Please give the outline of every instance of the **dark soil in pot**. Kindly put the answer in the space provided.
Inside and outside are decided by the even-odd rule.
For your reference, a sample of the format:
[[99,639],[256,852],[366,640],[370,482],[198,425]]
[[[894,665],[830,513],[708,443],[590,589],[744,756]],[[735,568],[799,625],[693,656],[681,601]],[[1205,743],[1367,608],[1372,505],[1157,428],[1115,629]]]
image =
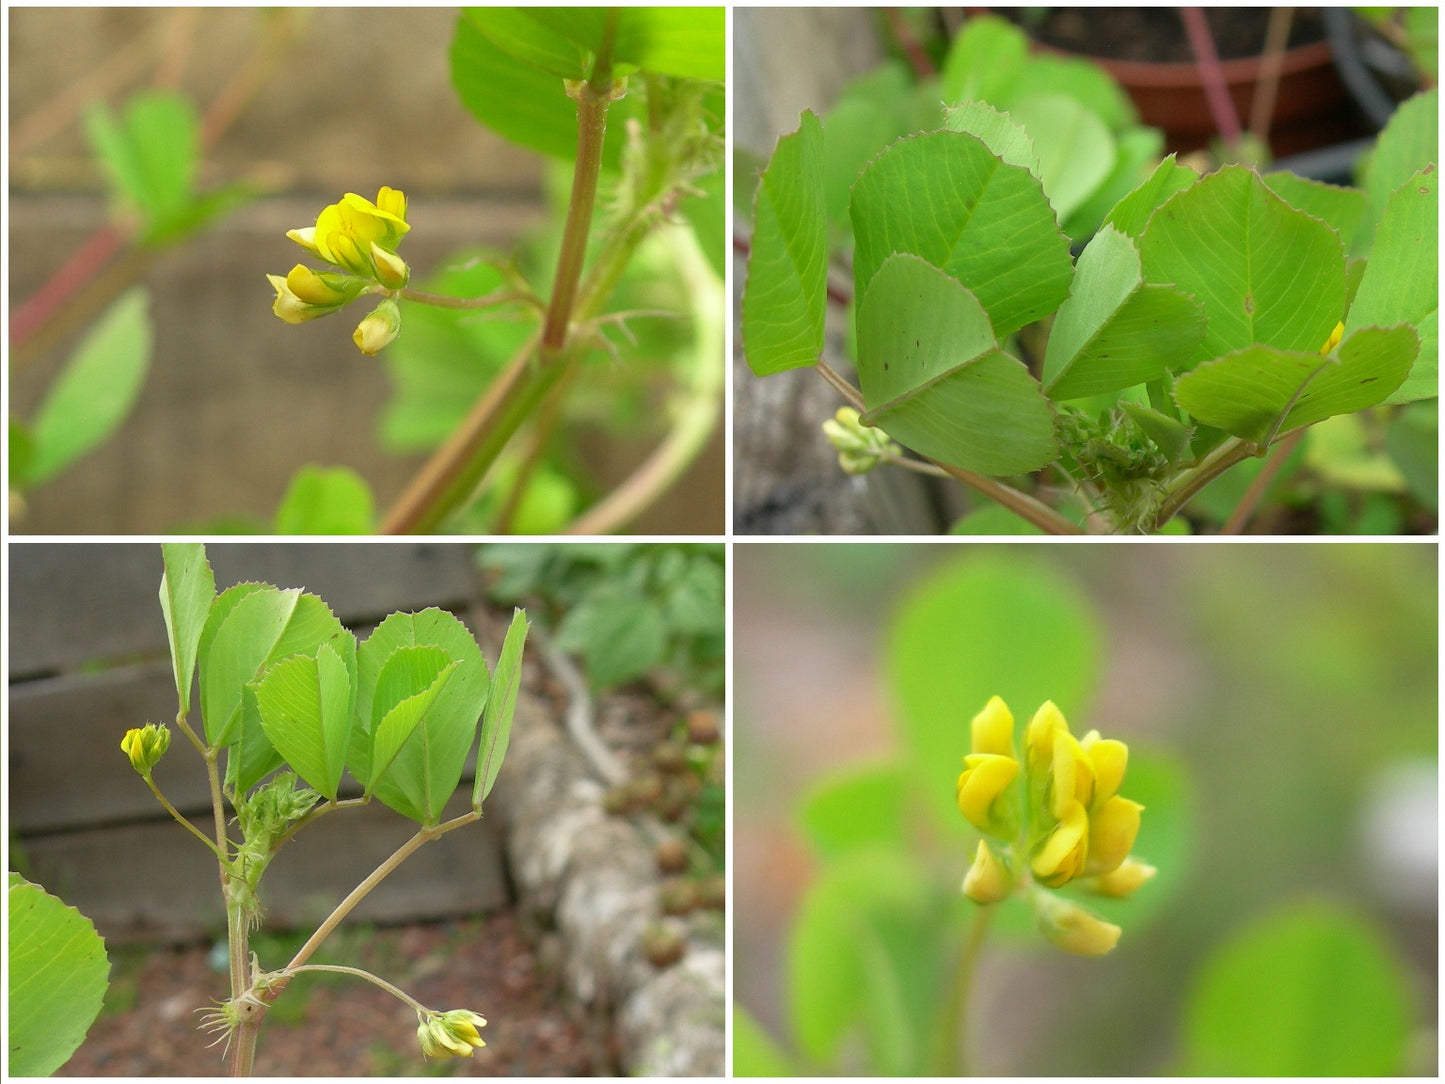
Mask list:
[[[1090,56],[1122,60],[1185,63],[1195,60],[1185,37],[1178,8],[1095,8],[999,9],[1001,13],[1025,29],[1035,41],[1057,48]],[[1204,13],[1221,60],[1258,56],[1263,50],[1270,8],[1205,8]],[[1296,9],[1286,47],[1293,48],[1325,40],[1323,17],[1317,9]]]

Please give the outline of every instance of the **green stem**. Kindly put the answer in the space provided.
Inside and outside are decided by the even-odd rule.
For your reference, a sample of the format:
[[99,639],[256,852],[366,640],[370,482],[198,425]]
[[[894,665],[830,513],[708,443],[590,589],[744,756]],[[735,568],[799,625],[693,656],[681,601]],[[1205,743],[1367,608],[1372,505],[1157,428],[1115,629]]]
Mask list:
[[415,290],[408,287],[397,291],[370,291],[375,292],[387,292],[400,299],[437,307],[464,310],[484,309],[510,303],[523,303],[541,309],[540,301],[530,293],[514,290],[503,290],[473,298],[459,298]]
[[344,974],[361,978],[380,987],[421,1013],[427,1013],[428,1009],[394,985],[363,969],[341,965],[303,965],[288,970],[289,974],[304,972],[328,972]]
[[997,905],[982,905],[976,907],[973,919],[960,953],[939,1025],[934,1055],[934,1075],[951,1077],[969,1075],[967,1035],[969,998],[980,952],[987,928]]
[[480,819],[480,814],[473,811],[461,815],[443,824],[422,827],[348,894],[298,951],[284,970],[290,972],[302,966],[337,926],[373,888],[423,845],[456,828]]
[[154,783],[149,773],[142,777],[159,802],[174,819],[204,843],[219,859],[224,857],[218,845],[178,811],[162,793]]
[[1156,531],[1182,510],[1185,505],[1207,485],[1231,467],[1259,453],[1259,447],[1252,442],[1236,438],[1231,438],[1217,447],[1195,466],[1182,474],[1173,484],[1155,517],[1154,527]]

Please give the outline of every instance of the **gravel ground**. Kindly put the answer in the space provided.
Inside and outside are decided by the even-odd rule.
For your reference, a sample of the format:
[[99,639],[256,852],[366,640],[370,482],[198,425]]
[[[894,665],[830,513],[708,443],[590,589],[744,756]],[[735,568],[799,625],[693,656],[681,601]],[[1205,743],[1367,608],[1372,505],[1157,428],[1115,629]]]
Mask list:
[[[614,1075],[606,1022],[593,1019],[558,995],[556,983],[539,962],[512,912],[486,918],[391,928],[339,931],[315,961],[364,967],[401,987],[423,1004],[436,1008],[470,1008],[487,1016],[486,1045],[472,1059],[423,1060],[416,1041],[416,1013],[376,986],[345,975],[300,976],[274,1004],[262,1032],[256,1060],[256,1075],[341,1077],[431,1075],[516,1076]],[[226,975],[210,965],[208,946],[116,954],[109,1003],[82,1046],[57,1076],[226,1076],[220,1047],[207,1049],[208,1036],[197,1030],[194,1010],[225,993]],[[261,944],[262,965],[282,957],[282,946]]]

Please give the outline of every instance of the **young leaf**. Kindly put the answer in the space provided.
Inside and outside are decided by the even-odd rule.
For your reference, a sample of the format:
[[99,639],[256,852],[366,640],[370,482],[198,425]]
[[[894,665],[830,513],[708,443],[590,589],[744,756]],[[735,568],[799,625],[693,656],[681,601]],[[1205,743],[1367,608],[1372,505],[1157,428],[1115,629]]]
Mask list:
[[473,809],[479,810],[490,792],[505,758],[521,679],[521,662],[528,626],[525,610],[517,608],[510,624],[492,677],[491,688],[484,711],[480,734],[472,802]]
[[335,801],[347,751],[353,711],[355,660],[355,640],[348,637],[337,644],[323,643],[315,657],[295,656],[280,661],[268,669],[254,688],[261,726],[274,747],[301,779],[329,800]]
[[295,589],[281,590],[269,585],[241,584],[217,597],[201,637],[199,653],[202,709],[208,741],[214,746],[226,746],[240,739],[242,688],[263,674],[272,663],[296,654],[314,655],[323,643],[340,641],[351,636],[321,599]]
[[1287,351],[1317,352],[1344,312],[1345,262],[1339,235],[1322,221],[1292,208],[1272,192],[1253,170],[1240,166],[1227,166],[1169,199],[1152,216],[1138,243],[1146,280],[1172,285],[1202,302],[1208,322],[1204,339],[1192,360],[1211,358],[1257,344]]
[[326,468],[305,465],[293,477],[276,515],[275,530],[278,534],[332,535],[337,534],[367,534],[373,529],[374,509],[371,491],[363,478],[349,468]]
[[1073,268],[1067,239],[1063,235],[1038,180],[1023,168],[1002,162],[978,137],[965,133],[942,131],[905,138],[876,157],[854,186],[850,212],[856,243],[854,257],[855,298],[863,298],[874,275],[892,254],[910,252],[946,272],[971,291],[987,312],[995,336],[1001,338],[1053,311],[1066,298]]
[[1386,326],[1403,322],[1416,326],[1421,338],[1421,349],[1404,384],[1384,402],[1399,403],[1436,397],[1438,388],[1438,172],[1434,165],[1413,175],[1389,197],[1376,231],[1372,253],[1345,321],[1347,332],[1367,326]]
[[1201,1076],[1335,1076],[1372,1077],[1405,1073],[1410,1024],[1409,977],[1384,935],[1367,921],[1330,903],[1306,901],[1282,906],[1241,928],[1209,956],[1190,999],[1186,1016],[1186,1072]]
[[49,1076],[66,1063],[81,1043],[101,1009],[108,983],[109,967],[104,942],[87,917],[13,872],[9,874],[7,895],[7,932],[8,1076]]
[[748,365],[756,375],[766,375],[814,364],[822,353],[827,292],[827,217],[823,179],[823,131],[815,114],[804,111],[798,131],[781,138],[756,190],[753,219],[754,229],[742,304],[742,333]]
[[[415,614],[391,614],[358,649],[357,725],[354,729],[347,763],[353,775],[384,802],[393,797],[409,805],[407,815],[428,823],[435,819],[456,788],[488,696],[489,680],[486,665],[471,633],[456,617],[439,609],[431,608]],[[379,783],[383,768],[372,761],[380,725],[403,700],[429,691],[434,698],[407,711],[422,709],[414,725],[422,729],[397,745],[398,751]],[[408,662],[390,663],[396,652],[421,647],[438,648],[448,663],[459,664],[443,679],[435,656],[427,683],[410,680],[423,671],[405,668],[425,663],[425,654],[407,655]],[[410,716],[402,714],[390,724],[388,743],[409,723]]]
[[119,298],[90,329],[66,363],[40,407],[31,428],[34,452],[22,483],[31,488],[48,480],[111,436],[124,421],[145,382],[152,346],[152,332],[148,311],[148,292],[142,287],[134,287]]
[[1203,308],[1193,298],[1165,285],[1144,283],[1138,254],[1130,239],[1112,227],[1105,227],[1097,233],[1078,259],[1071,296],[1061,307],[1050,332],[1043,369],[1044,389],[1051,399],[1062,400],[1120,390],[1160,377],[1174,364],[1193,355],[1205,332]]
[[1137,242],[1154,211],[1170,197],[1194,184],[1198,179],[1198,174],[1192,169],[1178,164],[1173,153],[1157,165],[1147,179],[1117,202],[1104,221],[1104,225],[1111,225]]
[[[461,666],[460,660],[449,660],[442,649],[425,645],[398,649],[387,662],[378,681],[378,704],[392,704],[377,723],[373,742],[371,783],[367,790],[393,809],[422,823],[435,823],[460,774],[460,764],[454,777],[450,775],[450,764],[432,757],[449,723],[450,705],[441,695]],[[439,781],[450,776],[452,782],[444,788]]]
[[580,654],[584,660],[590,683],[596,688],[608,687],[640,677],[662,660],[666,649],[668,632],[656,601],[630,584],[602,580],[590,586],[563,618],[556,632],[556,644],[560,649]]
[[170,647],[180,715],[189,715],[191,687],[194,679],[198,645],[215,596],[214,575],[206,558],[204,544],[162,543],[164,569],[159,594]]
[[164,91],[151,91],[139,93],[127,104],[123,120],[117,122],[105,106],[94,107],[85,118],[92,145],[113,185],[142,212],[150,226],[183,209],[189,201],[199,158],[199,128],[192,105],[183,95]]
[[939,90],[944,102],[955,103],[969,99],[997,103],[1006,101],[1027,63],[1028,41],[1023,32],[1005,19],[994,16],[970,18],[952,41],[942,71]]
[[734,1004],[732,1018],[732,1074],[737,1077],[766,1077],[783,1078],[803,1075],[757,1021],[739,1004]]
[[973,295],[947,274],[916,256],[901,253],[888,258],[874,275],[857,311],[859,381],[868,412],[862,419],[924,455],[964,469],[999,475],[1022,473],[1044,467],[1056,453],[1052,415],[1036,383],[1023,364],[998,348],[985,313]]
[[1068,218],[1105,180],[1113,169],[1118,153],[1114,138],[1102,120],[1077,99],[1059,94],[1033,93],[1010,105],[1009,116],[1028,133],[1039,156],[1038,176],[1060,222]]
[[1262,442],[1333,415],[1347,413],[1380,403],[1403,383],[1418,350],[1418,339],[1412,328],[1402,325],[1390,328],[1363,328],[1347,337],[1332,355],[1281,350],[1266,346],[1249,347],[1203,363],[1178,381],[1174,395],[1178,404],[1198,420],[1250,441]]

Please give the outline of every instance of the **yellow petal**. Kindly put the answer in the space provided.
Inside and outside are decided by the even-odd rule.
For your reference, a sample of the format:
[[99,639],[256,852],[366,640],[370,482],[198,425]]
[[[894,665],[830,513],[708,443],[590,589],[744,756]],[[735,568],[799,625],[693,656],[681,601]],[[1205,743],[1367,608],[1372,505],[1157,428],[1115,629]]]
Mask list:
[[1151,879],[1158,872],[1154,866],[1130,856],[1115,870],[1090,879],[1088,887],[1099,894],[1116,898],[1129,896],[1137,889]]
[[1094,789],[1094,780],[1092,762],[1084,753],[1078,741],[1066,731],[1055,730],[1053,744],[1052,777],[1052,814],[1060,820],[1071,803],[1077,802],[1087,810],[1091,802]]
[[1037,880],[1053,889],[1066,883],[1082,871],[1087,856],[1089,840],[1089,819],[1081,803],[1076,801],[1069,804],[1058,824],[1036,851],[1031,861],[1031,868]]
[[1105,955],[1116,946],[1122,931],[1119,927],[1107,922],[1080,905],[1047,892],[1036,892],[1033,897],[1036,917],[1040,928],[1047,938],[1057,946],[1075,954],[1094,956]]
[[1097,731],[1092,731],[1080,744],[1090,760],[1094,775],[1094,792],[1090,805],[1092,809],[1096,809],[1117,793],[1125,775],[1128,758],[1128,748],[1124,742],[1112,739],[1099,739]]
[[1140,825],[1140,815],[1144,807],[1138,803],[1115,795],[1104,803],[1089,819],[1088,861],[1086,871],[1090,874],[1104,874],[1118,868],[1133,847]]
[[965,758],[966,770],[958,776],[956,796],[958,807],[964,817],[981,830],[993,834],[1007,834],[1008,823],[1003,811],[996,808],[996,804],[1018,772],[1019,765],[1012,757],[984,754],[971,754]]
[[1043,773],[1052,765],[1054,736],[1057,732],[1068,733],[1067,722],[1053,701],[1047,701],[1037,711],[1026,728],[1025,743],[1028,767],[1031,772]]
[[1005,702],[999,696],[993,696],[979,713],[973,719],[971,725],[972,751],[976,754],[989,754],[1013,757],[1013,743],[1012,738],[1014,719]]
[[962,886],[963,893],[978,904],[989,904],[999,902],[1009,896],[1013,886],[1013,879],[1003,865],[988,847],[986,841],[980,840],[976,852],[974,861],[965,877]]

